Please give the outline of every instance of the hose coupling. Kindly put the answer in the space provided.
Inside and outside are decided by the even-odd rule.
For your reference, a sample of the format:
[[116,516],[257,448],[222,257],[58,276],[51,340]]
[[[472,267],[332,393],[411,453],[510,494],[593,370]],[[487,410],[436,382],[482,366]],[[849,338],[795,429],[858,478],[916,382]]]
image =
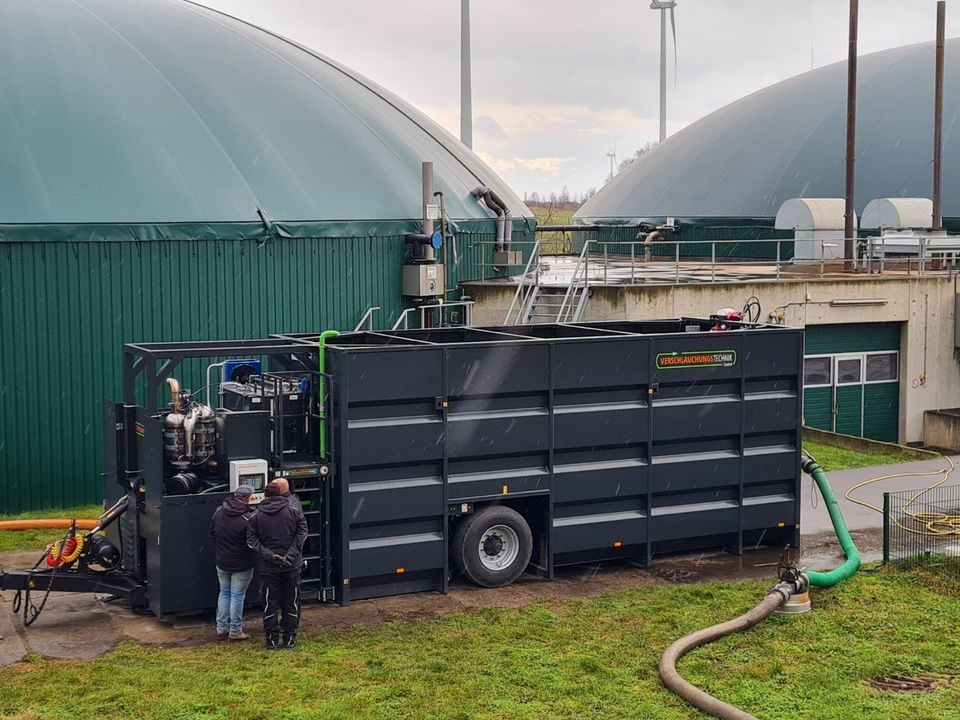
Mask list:
[[779,594],[782,598],[783,603],[787,602],[797,591],[796,583],[785,581],[778,583],[769,589],[767,593],[768,595],[775,594]]

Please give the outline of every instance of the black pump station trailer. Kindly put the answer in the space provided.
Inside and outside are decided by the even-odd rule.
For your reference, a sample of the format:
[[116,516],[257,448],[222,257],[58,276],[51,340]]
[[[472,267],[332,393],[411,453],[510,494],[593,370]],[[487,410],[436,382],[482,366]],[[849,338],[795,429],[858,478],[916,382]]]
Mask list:
[[304,597],[347,604],[355,599],[429,590],[444,592],[456,572],[486,587],[510,584],[525,570],[551,578],[561,565],[630,557],[648,565],[656,554],[720,546],[736,554],[756,545],[798,545],[803,331],[779,326],[685,318],[670,320],[270,336],[259,340],[131,344],[125,346],[123,402],[106,408],[105,507],[119,500],[124,507],[102,539],[117,546],[116,561],[87,558],[57,570],[0,573],[0,588],[116,592],[159,615],[202,611],[216,603],[217,583],[208,528],[213,511],[239,482],[259,486],[275,477],[287,477],[304,506],[310,533],[305,546]]

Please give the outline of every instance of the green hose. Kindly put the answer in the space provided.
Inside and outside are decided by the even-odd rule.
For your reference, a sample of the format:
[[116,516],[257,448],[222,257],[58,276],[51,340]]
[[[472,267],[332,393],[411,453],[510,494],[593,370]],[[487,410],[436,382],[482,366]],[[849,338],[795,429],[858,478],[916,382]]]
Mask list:
[[322,460],[327,459],[327,425],[326,421],[327,415],[326,409],[327,395],[327,380],[325,376],[326,368],[326,343],[329,338],[340,336],[339,332],[335,330],[327,330],[320,333],[319,340],[318,369],[320,376],[321,390],[319,394],[319,398],[322,404],[321,417],[319,423],[319,455]]
[[825,501],[835,532],[846,557],[845,562],[833,570],[826,572],[819,572],[811,571],[804,573],[808,579],[811,586],[818,587],[831,587],[842,581],[851,577],[858,569],[861,563],[861,556],[848,530],[839,505],[826,475],[820,467],[812,457],[807,457],[802,464],[802,470],[813,477]]

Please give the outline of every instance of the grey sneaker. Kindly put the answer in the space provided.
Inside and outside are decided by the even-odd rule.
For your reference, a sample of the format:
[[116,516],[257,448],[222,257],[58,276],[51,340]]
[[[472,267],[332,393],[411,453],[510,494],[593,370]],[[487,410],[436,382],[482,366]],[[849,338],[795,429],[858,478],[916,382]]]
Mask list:
[[229,640],[234,641],[242,641],[247,640],[251,637],[248,634],[241,632],[237,634],[229,634]]
[[226,630],[217,630],[216,632],[216,636],[218,640],[223,640],[227,639],[228,635],[228,631]]

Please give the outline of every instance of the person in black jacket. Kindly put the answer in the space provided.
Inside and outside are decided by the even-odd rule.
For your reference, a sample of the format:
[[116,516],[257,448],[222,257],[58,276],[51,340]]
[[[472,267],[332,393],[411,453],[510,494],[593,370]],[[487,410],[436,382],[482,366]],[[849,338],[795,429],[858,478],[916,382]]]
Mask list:
[[217,607],[216,632],[219,638],[228,637],[232,640],[246,640],[249,636],[243,632],[243,611],[245,594],[253,576],[255,557],[246,543],[248,523],[252,510],[249,505],[253,490],[247,486],[240,486],[214,513],[211,523],[210,533],[215,542],[215,559],[220,588]]
[[267,649],[278,649],[281,643],[280,632],[282,627],[282,646],[288,648],[294,648],[299,625],[300,605],[299,595],[302,560],[302,548],[308,533],[306,520],[301,508],[295,507],[282,494],[282,485],[275,480],[267,485],[264,492],[265,498],[250,519],[247,530],[247,545],[258,555],[261,578],[261,590],[264,607],[263,620]]

